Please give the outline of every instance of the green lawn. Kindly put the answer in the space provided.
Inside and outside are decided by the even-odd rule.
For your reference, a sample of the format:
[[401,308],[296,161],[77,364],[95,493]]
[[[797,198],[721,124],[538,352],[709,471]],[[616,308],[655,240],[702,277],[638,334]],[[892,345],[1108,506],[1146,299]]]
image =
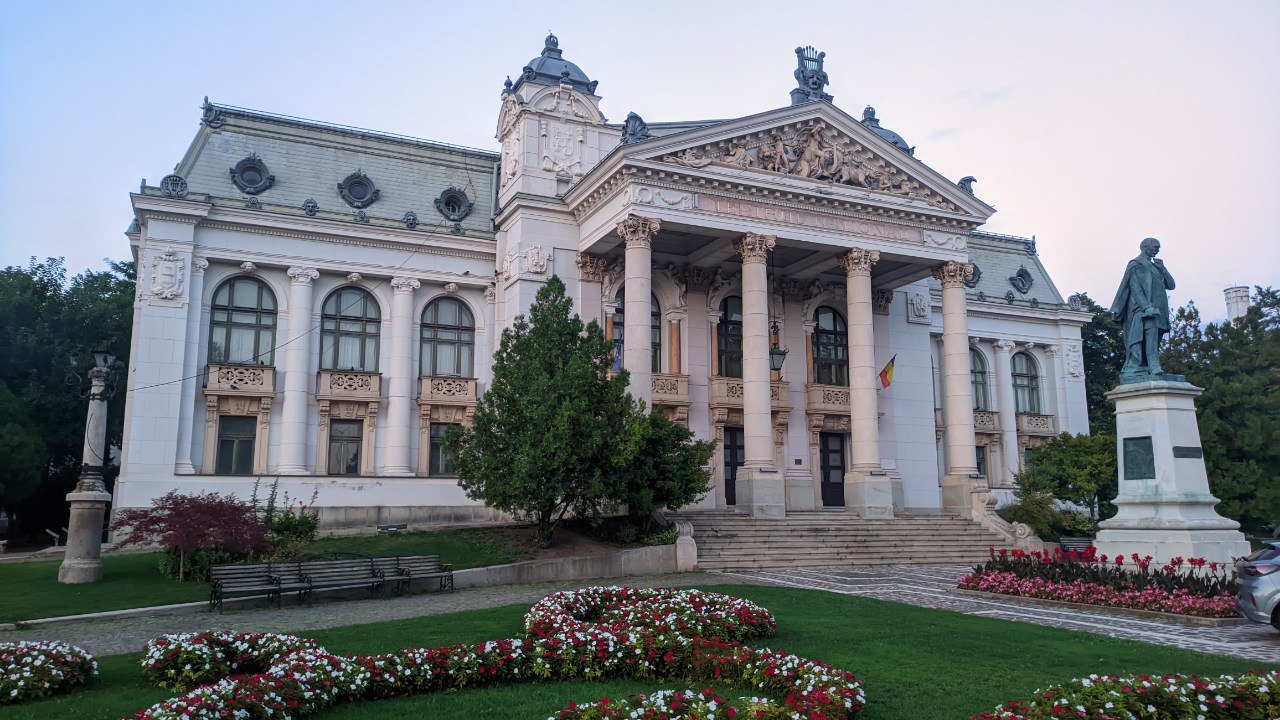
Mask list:
[[[0,622],[14,622],[31,619],[205,600],[209,597],[207,583],[179,582],[163,578],[157,570],[159,553],[122,553],[103,556],[103,580],[87,585],[63,585],[56,582],[60,560],[0,563]],[[348,552],[374,556],[436,554],[459,569],[506,563],[527,558],[528,549],[506,543],[498,531],[488,528],[466,528],[437,531],[319,538],[308,547],[311,553]]]
[[[865,720],[936,720],[966,717],[1060,680],[1091,673],[1172,673],[1222,674],[1267,667],[1262,664],[1041,627],[807,590],[748,586],[721,586],[712,589],[750,598],[772,609],[780,622],[778,635],[761,644],[831,663],[855,673],[864,683],[868,699]],[[343,705],[316,716],[320,720],[397,720],[422,717],[467,720],[542,720],[568,704],[668,687],[683,687],[679,682],[546,682]],[[308,633],[336,652],[377,653],[408,646],[431,646],[517,635],[525,606],[506,607]],[[103,659],[102,677],[87,689],[59,698],[0,710],[0,720],[35,720],[39,718],[113,718],[133,713],[171,694],[146,685],[137,670],[137,654]],[[722,687],[719,694],[738,697],[737,689]]]

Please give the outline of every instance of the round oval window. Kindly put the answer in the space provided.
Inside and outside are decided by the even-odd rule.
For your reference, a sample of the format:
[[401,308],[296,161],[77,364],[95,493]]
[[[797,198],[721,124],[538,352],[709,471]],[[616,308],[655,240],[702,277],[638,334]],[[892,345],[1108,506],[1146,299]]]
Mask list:
[[353,198],[357,200],[364,200],[368,195],[368,188],[363,182],[353,182],[348,187],[348,194]]
[[262,181],[262,175],[258,168],[254,167],[248,167],[243,170],[241,174],[241,178],[244,183],[250,186],[258,186]]

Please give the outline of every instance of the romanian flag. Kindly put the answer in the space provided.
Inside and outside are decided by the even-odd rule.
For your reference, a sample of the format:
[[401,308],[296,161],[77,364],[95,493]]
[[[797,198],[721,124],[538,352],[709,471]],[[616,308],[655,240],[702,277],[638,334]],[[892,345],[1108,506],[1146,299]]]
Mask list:
[[879,378],[882,389],[888,388],[892,382],[894,371],[894,366],[896,358],[896,353],[886,365],[879,374]]

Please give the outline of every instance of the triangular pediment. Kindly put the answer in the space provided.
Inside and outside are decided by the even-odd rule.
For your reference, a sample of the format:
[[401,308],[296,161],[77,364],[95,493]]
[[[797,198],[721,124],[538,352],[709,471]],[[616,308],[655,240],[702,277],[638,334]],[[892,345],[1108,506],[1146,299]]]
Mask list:
[[783,179],[809,181],[829,191],[835,185],[891,200],[910,199],[949,213],[973,215],[985,219],[995,210],[831,104],[814,101],[623,146],[623,155],[629,159],[646,160],[692,170],[724,168],[739,174],[743,181],[756,174],[762,181]]

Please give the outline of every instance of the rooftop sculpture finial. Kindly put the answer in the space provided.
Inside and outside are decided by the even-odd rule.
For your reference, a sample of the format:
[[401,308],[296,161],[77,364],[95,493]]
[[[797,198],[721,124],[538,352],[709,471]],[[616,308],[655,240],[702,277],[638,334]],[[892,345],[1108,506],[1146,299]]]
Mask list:
[[795,48],[798,66],[794,74],[798,84],[797,88],[791,91],[792,106],[814,101],[821,100],[829,102],[833,101],[833,96],[825,92],[824,88],[829,84],[829,78],[823,68],[824,64],[825,52],[819,52],[811,46]]

